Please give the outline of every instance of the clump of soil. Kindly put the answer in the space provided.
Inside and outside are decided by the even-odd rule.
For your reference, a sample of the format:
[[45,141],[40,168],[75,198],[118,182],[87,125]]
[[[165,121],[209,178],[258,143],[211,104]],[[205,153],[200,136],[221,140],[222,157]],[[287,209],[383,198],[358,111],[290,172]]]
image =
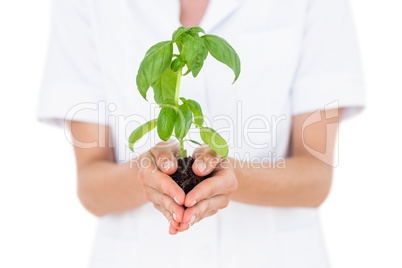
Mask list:
[[173,174],[172,173],[171,177],[184,191],[185,193],[186,194],[192,190],[195,186],[204,180],[210,177],[210,175],[204,176],[205,177],[200,177],[193,173],[192,166],[194,162],[194,159],[190,156],[191,157],[179,158],[177,159],[178,163],[178,167],[177,171]]

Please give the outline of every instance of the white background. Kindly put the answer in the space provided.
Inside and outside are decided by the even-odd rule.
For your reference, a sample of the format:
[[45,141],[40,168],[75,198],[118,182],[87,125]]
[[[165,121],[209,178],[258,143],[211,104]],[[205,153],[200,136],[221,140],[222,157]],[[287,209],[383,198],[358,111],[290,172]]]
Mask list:
[[[36,101],[46,52],[49,29],[50,0],[19,0],[9,1],[1,0],[0,6],[0,158],[0,267],[72,267],[77,268],[86,267],[97,220],[81,207],[76,197],[75,169],[72,149],[59,129],[39,124],[35,118]],[[323,227],[332,266],[336,268],[377,267],[402,267],[402,218],[401,133],[401,121],[400,100],[402,88],[402,2],[398,0],[352,0],[364,68],[368,100],[368,106],[363,114],[342,124],[340,134],[340,165],[336,169],[332,193],[321,209]]]

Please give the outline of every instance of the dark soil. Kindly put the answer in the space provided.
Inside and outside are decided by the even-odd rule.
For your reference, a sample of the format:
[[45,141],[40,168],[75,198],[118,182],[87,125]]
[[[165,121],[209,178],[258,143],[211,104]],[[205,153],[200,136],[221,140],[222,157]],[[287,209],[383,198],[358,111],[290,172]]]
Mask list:
[[191,191],[194,187],[205,179],[206,179],[211,176],[209,175],[202,177],[200,177],[194,174],[192,167],[194,160],[192,157],[186,157],[182,159],[180,158],[177,159],[178,163],[178,167],[177,171],[173,174],[171,176],[172,179],[184,190],[185,194],[186,194]]

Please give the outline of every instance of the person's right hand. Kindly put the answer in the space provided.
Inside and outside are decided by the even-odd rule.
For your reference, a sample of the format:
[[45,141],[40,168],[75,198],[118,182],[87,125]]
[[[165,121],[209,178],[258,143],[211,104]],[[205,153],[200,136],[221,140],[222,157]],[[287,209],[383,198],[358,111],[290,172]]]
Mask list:
[[177,169],[177,163],[176,156],[179,151],[178,143],[171,140],[164,142],[160,142],[148,151],[140,155],[139,162],[139,167],[138,178],[144,189],[146,198],[153,203],[154,207],[160,211],[168,220],[170,225],[169,230],[169,234],[177,234],[180,229],[180,224],[183,219],[184,209],[183,205],[185,200],[185,193],[169,175],[173,174]]

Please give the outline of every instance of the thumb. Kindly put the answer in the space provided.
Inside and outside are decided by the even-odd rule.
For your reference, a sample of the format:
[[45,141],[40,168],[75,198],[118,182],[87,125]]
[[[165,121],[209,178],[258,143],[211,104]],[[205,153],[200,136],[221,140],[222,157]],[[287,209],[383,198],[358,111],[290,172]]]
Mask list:
[[179,151],[179,148],[178,143],[173,140],[170,140],[165,142],[161,142],[156,145],[151,149],[151,153],[153,156],[155,160],[157,166],[159,170],[168,175],[171,175],[176,172],[177,168],[177,161],[176,156]]
[[221,161],[221,155],[218,154],[213,150],[208,147],[206,148],[202,148],[204,149],[202,153],[198,152],[198,156],[194,162],[192,168],[194,173],[198,176],[205,176],[211,173]]

